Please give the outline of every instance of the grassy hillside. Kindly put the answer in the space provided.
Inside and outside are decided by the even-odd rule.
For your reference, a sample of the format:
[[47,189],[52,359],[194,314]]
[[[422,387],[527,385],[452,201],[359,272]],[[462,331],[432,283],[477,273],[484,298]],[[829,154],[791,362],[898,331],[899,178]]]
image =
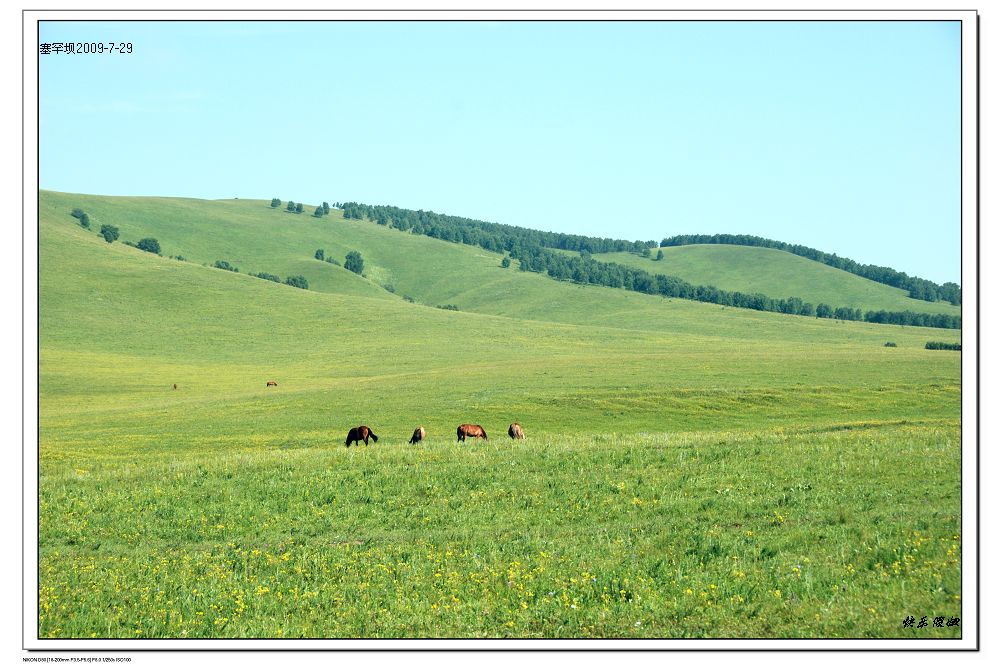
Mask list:
[[835,307],[851,307],[866,310],[909,311],[924,313],[961,314],[961,308],[944,301],[930,302],[910,298],[905,290],[892,287],[777,249],[733,245],[707,244],[663,247],[664,259],[657,261],[625,252],[594,255],[596,259],[632,266],[649,272],[676,276],[696,285],[712,285],[725,290],[758,293],[776,298],[799,297],[814,304],[825,303]]
[[[40,220],[39,519],[39,633],[44,637],[455,637],[898,636],[900,612],[960,613],[960,352],[924,350],[927,339],[959,339],[959,332],[791,317],[569,284],[501,267],[495,254],[363,223],[285,214],[260,201],[207,202],[43,194]],[[122,239],[158,238],[169,259],[103,240],[67,214],[74,206],[122,229]],[[305,275],[320,291],[306,291],[204,266],[219,258],[246,270]],[[377,282],[311,258],[317,247],[339,256],[358,248]],[[344,448],[348,427],[369,424],[382,439],[369,447]],[[460,422],[482,423],[490,441],[456,446],[454,430]],[[523,424],[529,439],[515,444],[503,434],[514,419]],[[428,428],[428,440],[414,447],[405,443],[417,423]],[[428,304],[458,303],[462,313],[404,301],[401,293]],[[958,636],[961,628],[939,628],[927,635]]]

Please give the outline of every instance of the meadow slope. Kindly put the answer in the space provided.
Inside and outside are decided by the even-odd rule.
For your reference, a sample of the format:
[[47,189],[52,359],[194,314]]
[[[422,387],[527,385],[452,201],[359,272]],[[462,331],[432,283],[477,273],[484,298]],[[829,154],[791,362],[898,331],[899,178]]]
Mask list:
[[[927,339],[958,340],[957,331],[847,323],[748,311],[566,283],[499,267],[499,255],[361,223],[272,212],[262,201],[208,201],[43,194],[39,230],[39,634],[45,637],[418,637],[957,636],[961,626],[902,631],[903,613],[960,616],[960,352],[924,350]],[[67,214],[78,205],[90,214],[94,228],[113,222],[128,240],[157,236],[167,259],[103,240]],[[249,271],[307,275],[309,291],[203,266],[219,259]],[[370,269],[369,280],[311,257],[317,247],[340,256],[358,248]],[[489,442],[455,445],[454,426],[466,420],[486,426]],[[364,422],[382,438],[369,447],[344,448],[346,430]],[[515,444],[503,433],[514,419],[524,424],[529,439]],[[414,447],[405,443],[417,423],[428,428],[429,439]],[[428,305],[458,303],[461,313]]]

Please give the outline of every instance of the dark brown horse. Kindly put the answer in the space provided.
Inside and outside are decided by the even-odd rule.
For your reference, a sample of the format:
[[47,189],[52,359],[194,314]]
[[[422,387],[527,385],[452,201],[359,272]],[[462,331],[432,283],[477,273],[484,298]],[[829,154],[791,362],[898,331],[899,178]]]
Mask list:
[[374,442],[378,442],[379,437],[373,433],[369,427],[365,426],[361,426],[350,429],[344,446],[351,446],[352,441],[356,445],[359,440],[368,445],[369,436]]
[[524,439],[525,437],[523,429],[521,425],[515,422],[511,424],[508,430],[509,436],[514,439]]
[[468,424],[463,424],[457,427],[457,433],[458,441],[465,441],[465,437],[480,437],[486,441],[488,437],[484,429],[480,425]]
[[266,382],[266,386],[269,387],[273,386],[276,387],[278,385],[276,381],[270,381],[270,380]]
[[414,431],[409,444],[415,444],[423,439],[426,435],[426,431],[422,426],[418,426]]

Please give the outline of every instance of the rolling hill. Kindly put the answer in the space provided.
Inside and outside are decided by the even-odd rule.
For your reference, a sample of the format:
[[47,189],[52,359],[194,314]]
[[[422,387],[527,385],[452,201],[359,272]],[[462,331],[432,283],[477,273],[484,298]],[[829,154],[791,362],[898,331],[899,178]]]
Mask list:
[[931,302],[910,298],[905,290],[888,286],[778,249],[720,244],[696,244],[662,248],[664,259],[647,258],[628,252],[596,254],[596,259],[628,265],[654,273],[674,275],[694,284],[712,285],[725,290],[758,293],[777,298],[796,296],[815,304],[822,303],[868,310],[909,311],[933,314],[961,314],[961,308],[944,301]]

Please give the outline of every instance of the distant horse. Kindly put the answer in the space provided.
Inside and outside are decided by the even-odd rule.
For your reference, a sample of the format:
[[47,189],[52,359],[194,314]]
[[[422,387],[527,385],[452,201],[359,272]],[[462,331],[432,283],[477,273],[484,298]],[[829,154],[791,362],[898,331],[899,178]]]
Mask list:
[[270,381],[270,380],[266,382],[266,386],[269,387],[273,386],[275,387],[279,386],[278,385],[276,381]]
[[511,424],[508,430],[509,436],[514,439],[524,439],[525,437],[523,429],[521,425],[515,422]]
[[480,437],[486,441],[488,437],[484,429],[480,425],[468,424],[463,424],[457,427],[457,435],[458,441],[465,441],[465,437]]
[[364,441],[367,447],[369,436],[374,442],[378,442],[379,437],[373,433],[369,427],[365,426],[361,426],[350,429],[344,446],[351,446],[352,441],[356,445],[359,440]]
[[176,383],[174,383],[173,386],[173,390],[177,390],[178,387]]
[[409,444],[415,444],[420,441],[424,439],[426,435],[426,431],[422,426],[418,426],[414,431]]

